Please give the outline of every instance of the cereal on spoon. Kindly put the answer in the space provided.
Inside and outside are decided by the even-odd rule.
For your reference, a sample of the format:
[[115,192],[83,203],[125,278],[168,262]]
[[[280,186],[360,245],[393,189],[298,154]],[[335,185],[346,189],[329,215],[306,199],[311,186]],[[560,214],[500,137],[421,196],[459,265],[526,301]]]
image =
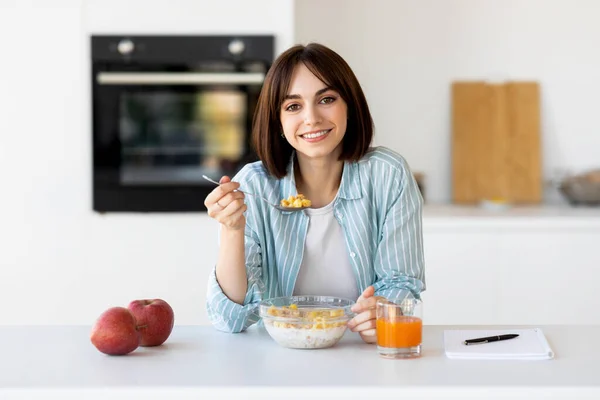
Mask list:
[[281,207],[293,208],[297,208],[310,207],[312,203],[310,200],[306,199],[304,195],[303,194],[299,194],[296,196],[291,195],[286,199],[282,199],[280,203]]

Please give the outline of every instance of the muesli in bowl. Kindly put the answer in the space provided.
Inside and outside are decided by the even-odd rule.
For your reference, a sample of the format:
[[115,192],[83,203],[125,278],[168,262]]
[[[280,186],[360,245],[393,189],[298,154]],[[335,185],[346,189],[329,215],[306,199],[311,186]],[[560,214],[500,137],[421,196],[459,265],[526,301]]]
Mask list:
[[347,322],[355,315],[350,309],[354,301],[342,298],[326,296],[290,296],[274,298],[262,301],[259,306],[259,313],[270,336],[283,347],[299,349],[316,349],[332,347],[339,342],[347,328]]

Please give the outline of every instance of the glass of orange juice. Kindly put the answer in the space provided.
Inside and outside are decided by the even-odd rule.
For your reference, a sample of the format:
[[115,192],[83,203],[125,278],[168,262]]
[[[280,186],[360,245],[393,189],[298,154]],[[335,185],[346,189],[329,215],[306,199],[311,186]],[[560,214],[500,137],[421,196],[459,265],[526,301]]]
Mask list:
[[421,356],[423,304],[421,300],[410,298],[396,300],[392,299],[379,298],[376,305],[376,323],[377,349],[381,357],[394,359],[403,358],[415,358]]

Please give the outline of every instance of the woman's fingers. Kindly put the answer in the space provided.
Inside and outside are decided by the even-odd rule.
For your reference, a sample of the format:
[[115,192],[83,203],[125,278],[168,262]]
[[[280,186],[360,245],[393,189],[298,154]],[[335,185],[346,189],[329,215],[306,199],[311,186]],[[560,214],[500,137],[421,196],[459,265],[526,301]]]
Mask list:
[[351,308],[351,311],[358,314],[361,313],[370,309],[374,309],[376,306],[377,301],[379,298],[378,296],[374,296],[358,302],[354,304]]
[[221,198],[239,188],[240,184],[237,182],[226,182],[215,188],[206,198],[204,203],[208,210],[212,205],[217,203]]
[[377,319],[373,318],[354,326],[354,327],[349,329],[353,332],[355,332],[364,333],[365,331],[372,330],[376,329],[376,320]]
[[238,182],[232,182],[229,177],[223,176],[220,180],[220,185],[214,189],[206,198],[204,203],[208,211],[209,216],[228,228],[237,229],[242,229],[245,225],[245,216],[243,215],[247,208],[244,202],[245,197],[244,193],[237,191],[240,185]]
[[359,297],[357,300],[357,303],[362,301],[368,298],[373,296],[375,291],[373,286],[371,285],[372,286],[368,286]]
[[222,219],[226,219],[231,217],[237,213],[240,209],[246,206],[243,198],[239,199],[236,199],[227,203],[227,204],[222,210],[217,213],[219,218]]
[[[239,207],[228,208],[229,206],[237,200],[241,199],[243,203],[244,194],[235,190],[240,187],[238,182],[231,182],[228,177],[225,176],[220,179],[221,184],[212,191],[206,198],[204,203],[208,211],[209,216],[218,219],[218,215],[225,216],[233,214]],[[222,212],[229,208],[229,212]]]
[[218,205],[222,207],[222,208],[226,208],[230,205],[229,204],[237,200],[242,200],[242,203],[245,197],[244,193],[238,192],[239,191],[235,191],[227,194],[222,197],[217,201]]
[[239,229],[243,229],[245,225],[245,218],[244,213],[247,209],[247,206],[244,202],[244,198],[240,199],[236,199],[232,201],[225,208],[221,208],[216,204],[212,206],[215,208],[209,208],[209,215],[222,225],[228,228],[237,230]]
[[237,192],[231,192],[219,199],[214,203],[208,207],[209,212],[209,216],[216,218],[219,216],[224,217],[228,216],[234,213],[244,202],[245,197],[243,193]]
[[375,309],[371,309],[360,313],[353,318],[348,322],[348,326],[351,330],[357,332],[356,328],[359,325],[369,321],[369,320],[373,320],[374,321],[376,317],[376,311]]
[[351,309],[353,312],[357,314],[353,319],[348,322],[348,328],[354,332],[358,332],[362,340],[366,343],[371,344],[376,343],[377,339],[376,332],[376,307],[377,301],[382,297],[374,295],[375,291],[373,286],[370,286],[365,289]]
[[352,311],[356,313],[359,313],[369,308],[373,303],[368,299],[372,299],[374,295],[374,288],[372,285],[367,287],[359,297],[356,302],[351,308],[351,312]]

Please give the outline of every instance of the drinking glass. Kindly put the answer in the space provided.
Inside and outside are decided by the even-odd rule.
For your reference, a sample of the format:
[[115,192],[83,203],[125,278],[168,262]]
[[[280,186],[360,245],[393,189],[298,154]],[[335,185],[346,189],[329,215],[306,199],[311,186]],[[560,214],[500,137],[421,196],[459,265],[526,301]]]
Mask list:
[[423,304],[421,300],[412,298],[398,299],[389,299],[381,298],[377,300],[376,309],[376,320],[377,350],[381,357],[395,359],[421,357]]

